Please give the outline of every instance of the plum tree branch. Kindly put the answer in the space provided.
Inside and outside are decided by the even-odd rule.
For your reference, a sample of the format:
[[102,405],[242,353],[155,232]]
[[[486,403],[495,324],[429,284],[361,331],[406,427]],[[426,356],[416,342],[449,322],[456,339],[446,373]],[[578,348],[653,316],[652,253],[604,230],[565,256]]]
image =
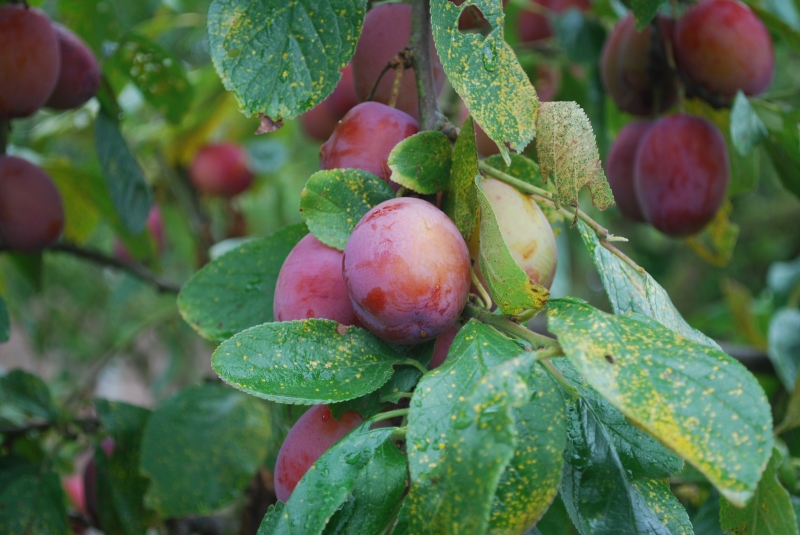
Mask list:
[[431,35],[430,0],[412,0],[412,6],[411,33],[408,47],[411,51],[411,61],[416,77],[420,130],[436,130],[446,124],[447,120],[441,112],[438,103],[433,70]]

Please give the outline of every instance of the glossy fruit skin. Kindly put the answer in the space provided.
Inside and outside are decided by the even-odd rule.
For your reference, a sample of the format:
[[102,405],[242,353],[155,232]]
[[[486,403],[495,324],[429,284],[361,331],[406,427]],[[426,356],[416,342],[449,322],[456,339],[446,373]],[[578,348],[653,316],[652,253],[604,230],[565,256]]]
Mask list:
[[200,192],[211,195],[226,197],[233,197],[245,191],[252,183],[254,176],[248,165],[248,155],[242,147],[233,143],[217,143],[207,145],[199,150],[190,168],[189,173],[191,181]]
[[649,121],[637,120],[625,126],[620,132],[610,148],[606,161],[606,176],[613,193],[617,208],[628,219],[639,222],[646,222],[645,218],[637,197],[634,178],[634,166],[638,149],[644,136],[649,130],[653,123]]
[[64,226],[64,209],[60,193],[49,176],[37,166],[15,156],[0,156],[0,242],[13,250],[26,253],[38,252],[58,241]]
[[322,102],[301,116],[300,121],[304,131],[309,137],[321,141],[326,141],[332,134],[337,124],[349,110],[358,104],[352,73],[352,65],[348,64],[342,71],[342,77],[332,93]]
[[[166,244],[162,216],[158,205],[153,204],[147,219],[145,225],[156,243],[156,251],[159,256],[166,250]],[[131,262],[136,261],[121,241],[118,238],[114,243],[114,253],[116,257],[124,261]]]
[[45,104],[49,108],[60,110],[79,108],[96,94],[100,85],[100,70],[96,59],[87,45],[76,35],[63,26],[53,24],[57,35],[61,60],[61,67],[55,88]]
[[[93,456],[85,468],[83,476],[83,485],[85,496],[84,502],[86,507],[86,511],[92,526],[101,527],[98,512],[97,477],[97,467]],[[112,456],[115,448],[115,441],[110,438],[106,438],[101,442],[101,446],[109,460]]]
[[531,282],[548,288],[552,285],[557,266],[557,248],[552,228],[544,213],[530,197],[521,193],[510,185],[492,178],[487,178],[481,182],[481,188],[491,206],[498,223],[501,234],[512,256],[517,264],[527,275]]
[[298,483],[319,457],[344,436],[363,422],[363,418],[355,411],[345,412],[339,420],[334,419],[327,405],[318,405],[312,407],[298,419],[287,435],[278,453],[274,474],[274,485],[277,498],[284,503],[288,500]]
[[416,198],[395,198],[379,204],[370,210],[355,227],[344,250],[343,274],[356,315],[362,324],[375,335],[387,341],[402,344],[414,344],[437,337],[453,326],[467,301],[470,285],[470,261],[467,246],[456,227],[448,217],[432,204]]
[[342,273],[342,265],[343,253],[319,242],[312,234],[308,234],[294,247],[287,257],[278,275],[273,303],[273,312],[275,321],[287,321],[320,318],[333,320],[345,325],[354,325],[357,321],[347,290]]
[[56,33],[46,15],[35,9],[27,9],[18,5],[0,5],[0,118],[18,118],[30,116],[44,105],[56,85],[60,68],[60,60],[59,47]]
[[740,88],[747,96],[761,94],[771,83],[775,69],[775,55],[772,41],[766,28],[759,18],[744,4],[735,0],[703,0],[685,13],[675,26],[674,48],[677,65],[691,81],[702,85],[710,91],[732,98]]
[[440,366],[446,359],[451,346],[462,326],[461,324],[457,323],[443,333],[435,340],[433,357],[428,369],[432,370]]
[[[651,31],[649,25],[642,33],[636,30],[633,14],[629,13],[626,17],[619,21],[608,37],[604,45],[601,58],[601,73],[605,87],[619,109],[635,115],[646,116],[665,111],[677,101],[677,81],[666,63],[654,63],[651,54]],[[660,35],[664,40],[673,33],[673,21],[664,17],[659,17]]]
[[380,177],[396,190],[400,187],[390,180],[391,172],[388,166],[388,158],[391,151],[397,143],[419,131],[418,123],[413,117],[401,111],[377,102],[364,102],[351,109],[337,126],[330,138],[320,149],[320,168],[324,170],[340,168],[350,168],[361,169]]
[[[520,11],[518,23],[519,38],[522,43],[530,43],[545,39],[552,37],[554,32],[551,24],[546,15],[524,9]],[[530,4],[537,4],[543,8],[557,14],[568,10],[574,8],[584,11],[588,10],[591,5],[590,0],[532,0]]]
[[673,115],[662,118],[653,125],[643,138],[636,157],[634,172],[637,196],[645,217],[657,229],[668,236],[681,237],[696,233],[709,223],[723,203],[729,179],[729,160],[724,137],[714,125],[705,119],[687,115]]
[[[370,10],[365,17],[362,33],[359,39],[352,61],[356,93],[359,101],[365,101],[380,73],[390,60],[406,47],[410,36],[412,7],[408,4],[396,3],[379,5]],[[418,100],[415,75],[413,69],[406,69],[400,84],[396,108],[418,118]],[[382,103],[388,103],[394,81],[393,71],[388,71],[381,80],[373,100]],[[444,72],[431,38],[432,60],[434,79],[437,95],[441,92],[445,79]]]

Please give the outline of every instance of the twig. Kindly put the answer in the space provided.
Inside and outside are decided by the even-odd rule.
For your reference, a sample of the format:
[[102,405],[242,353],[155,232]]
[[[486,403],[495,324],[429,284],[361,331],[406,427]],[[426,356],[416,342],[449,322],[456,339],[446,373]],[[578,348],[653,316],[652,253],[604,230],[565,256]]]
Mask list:
[[[88,249],[82,248],[76,245],[68,243],[58,243],[46,248],[45,251],[67,253],[80,258],[87,260],[96,264],[115,268],[126,272],[153,286],[158,292],[165,293],[178,293],[182,287],[179,284],[169,281],[163,279],[142,265],[137,263],[123,261],[106,255],[100,252]],[[0,246],[0,252],[11,251],[8,247]]]
[[389,69],[398,69],[398,67],[402,65],[403,71],[408,68],[411,68],[411,63],[409,57],[410,54],[408,49],[404,49],[391,59],[384,67],[376,79],[365,101],[372,101],[383,77]]
[[431,38],[430,0],[412,0],[412,21],[409,45],[411,62],[416,76],[420,130],[436,130],[447,121],[439,109],[433,72]]
[[494,314],[485,309],[469,304],[467,304],[464,310],[464,315],[469,318],[474,318],[488,325],[493,326],[502,331],[508,334],[525,341],[535,348],[551,347],[560,347],[558,341],[550,337],[534,332],[515,322],[508,316]]

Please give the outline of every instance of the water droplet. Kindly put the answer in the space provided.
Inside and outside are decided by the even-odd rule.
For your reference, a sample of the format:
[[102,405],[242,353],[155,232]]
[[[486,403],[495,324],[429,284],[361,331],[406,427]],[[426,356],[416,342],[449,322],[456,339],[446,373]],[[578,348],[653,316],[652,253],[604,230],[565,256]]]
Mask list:
[[416,448],[420,451],[424,452],[428,449],[429,443],[425,440],[415,443]]
[[240,49],[229,49],[227,52],[227,56],[230,58],[235,58],[239,57],[241,53]]
[[497,47],[494,39],[487,38],[484,42],[483,51],[483,60],[484,68],[488,71],[494,71],[497,67]]
[[464,429],[472,424],[472,419],[467,415],[461,412],[457,418],[454,423],[455,429]]
[[417,399],[413,400],[415,401],[413,402],[415,407],[421,407],[422,405],[422,400],[417,398]]
[[353,465],[357,463],[359,461],[361,453],[358,451],[354,451],[356,452],[350,452],[345,455],[345,462],[348,464]]
[[279,76],[279,80],[282,82],[286,82],[287,81],[289,77],[289,73],[288,70],[285,70],[281,72]]

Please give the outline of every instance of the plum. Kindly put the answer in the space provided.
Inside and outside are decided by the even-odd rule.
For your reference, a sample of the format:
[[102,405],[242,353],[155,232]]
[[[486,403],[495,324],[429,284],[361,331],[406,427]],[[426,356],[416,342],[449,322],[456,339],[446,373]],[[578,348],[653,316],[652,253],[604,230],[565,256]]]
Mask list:
[[[84,502],[91,524],[96,527],[101,527],[98,512],[97,477],[97,467],[93,456],[85,468],[83,476],[83,486],[85,495]],[[101,443],[101,447],[106,456],[110,459],[115,449],[115,441],[110,438],[106,438]]]
[[[161,255],[164,251],[166,247],[162,217],[158,205],[154,204],[151,208],[146,221],[146,227],[155,241],[156,247],[157,255]],[[114,252],[116,257],[122,260],[129,262],[135,261],[133,257],[121,241],[118,238],[114,243]]]
[[344,436],[363,422],[363,418],[355,411],[345,412],[339,420],[334,419],[327,405],[318,405],[312,407],[298,419],[287,435],[278,453],[274,473],[274,486],[278,500],[285,503],[291,495],[298,483],[319,457]]
[[429,368],[432,370],[440,366],[446,359],[451,346],[462,326],[457,323],[451,327],[446,331],[437,337],[434,346],[434,353]]
[[653,124],[641,141],[634,165],[634,177],[637,196],[645,218],[657,229],[668,236],[679,237],[694,234],[710,222],[724,201],[729,178],[729,160],[725,140],[719,130],[709,121],[699,117],[679,114],[665,117]]
[[66,110],[80,107],[96,94],[100,86],[100,69],[96,59],[87,45],[76,35],[63,26],[53,25],[58,39],[61,67],[55,88],[44,105],[50,108],[60,110]]
[[0,242],[13,250],[29,253],[41,251],[58,240],[64,227],[64,209],[60,193],[51,179],[43,170],[21,158],[6,155],[0,157]]
[[230,197],[236,196],[246,190],[252,183],[254,176],[249,167],[247,152],[240,146],[234,143],[213,143],[205,146],[199,150],[192,163],[189,172],[190,180],[200,192],[215,196]]
[[20,5],[2,5],[0,9],[0,118],[18,118],[30,116],[45,104],[56,86],[60,69],[60,55],[57,35],[46,15],[38,10],[24,7]]
[[359,103],[356,97],[351,64],[341,70],[342,77],[332,93],[323,101],[300,117],[300,121],[304,131],[309,137],[321,141],[326,141],[332,134],[337,124],[349,110]]
[[675,26],[674,48],[677,65],[692,82],[699,83],[707,89],[727,97],[733,97],[739,89],[747,95],[761,94],[771,83],[775,69],[775,57],[772,40],[765,26],[747,5],[735,0],[703,0],[685,13]]
[[345,325],[355,325],[357,321],[347,290],[342,273],[342,261],[343,253],[319,242],[312,234],[307,234],[291,251],[284,262],[277,279],[273,305],[274,321],[286,321],[319,318],[333,320]]
[[390,180],[391,172],[388,166],[388,158],[391,151],[397,143],[418,132],[419,128],[416,120],[406,113],[377,102],[366,102],[358,105],[349,111],[336,127],[332,136],[320,149],[320,168],[324,170],[339,168],[352,168],[364,170],[381,178],[396,190],[400,187]]
[[633,221],[642,222],[646,221],[636,194],[634,178],[634,166],[636,154],[643,138],[652,125],[650,121],[638,120],[630,123],[622,129],[609,150],[606,163],[606,175],[614,196],[617,207],[624,216]]
[[[382,70],[395,55],[406,47],[410,38],[412,8],[409,4],[395,3],[378,5],[367,13],[352,62],[356,94],[360,102],[365,101]],[[414,69],[407,69],[401,80],[396,107],[416,118],[418,117],[418,97]],[[389,103],[394,81],[394,73],[389,71],[383,77],[372,100],[383,103]],[[437,95],[444,85],[445,75],[431,38],[433,72]]]

